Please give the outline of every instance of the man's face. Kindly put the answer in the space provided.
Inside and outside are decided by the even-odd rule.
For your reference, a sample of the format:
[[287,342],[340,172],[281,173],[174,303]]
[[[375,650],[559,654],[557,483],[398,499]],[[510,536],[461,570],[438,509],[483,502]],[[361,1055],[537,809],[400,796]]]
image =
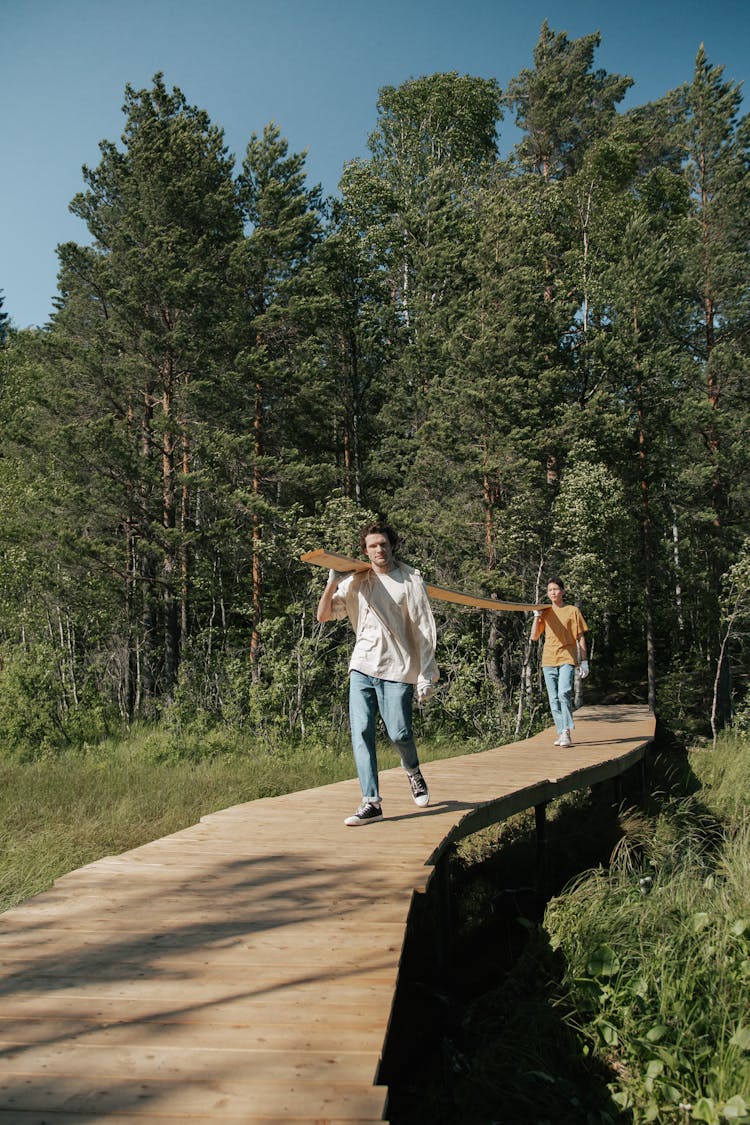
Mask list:
[[560,605],[563,599],[564,593],[563,589],[555,583],[550,583],[547,588],[547,595],[550,601],[554,605]]
[[389,569],[392,563],[393,553],[390,541],[387,536],[379,533],[374,533],[366,536],[365,543],[366,553],[370,562],[375,570],[385,570]]

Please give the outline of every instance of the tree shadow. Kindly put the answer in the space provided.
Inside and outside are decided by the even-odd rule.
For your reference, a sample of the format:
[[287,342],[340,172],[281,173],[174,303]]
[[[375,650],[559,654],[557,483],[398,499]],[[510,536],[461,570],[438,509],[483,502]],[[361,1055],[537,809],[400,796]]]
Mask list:
[[[388,927],[378,948],[363,962],[361,950],[347,948],[369,894],[357,891],[358,868],[343,856],[325,866],[311,847],[252,857],[203,859],[189,872],[190,861],[176,854],[173,865],[147,862],[149,844],[136,854],[100,861],[62,878],[51,888],[0,917],[0,1115],[70,1111],[93,1121],[114,1114],[159,1112],[164,1095],[182,1097],[181,1086],[193,1091],[197,1113],[208,1107],[218,1086],[251,1088],[248,1083],[265,1080],[269,1051],[282,1050],[282,1057],[302,1058],[314,1048],[334,1056],[344,1042],[371,1037],[370,1027],[338,999],[351,980],[364,1000],[392,987],[392,967],[402,944],[402,926]],[[197,1049],[210,1053],[203,1072],[185,1073],[180,1054]],[[283,1035],[274,1042],[274,1014],[284,1013]],[[251,1050],[236,1049],[246,1036]],[[259,1031],[269,1027],[265,1043]]]

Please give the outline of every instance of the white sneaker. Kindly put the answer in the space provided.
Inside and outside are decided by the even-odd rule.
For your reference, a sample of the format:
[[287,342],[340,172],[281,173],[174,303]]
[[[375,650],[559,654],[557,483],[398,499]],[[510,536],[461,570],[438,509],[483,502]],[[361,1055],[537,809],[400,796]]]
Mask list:
[[562,733],[559,739],[556,744],[562,747],[568,747],[572,746],[572,743],[569,730],[565,729]]

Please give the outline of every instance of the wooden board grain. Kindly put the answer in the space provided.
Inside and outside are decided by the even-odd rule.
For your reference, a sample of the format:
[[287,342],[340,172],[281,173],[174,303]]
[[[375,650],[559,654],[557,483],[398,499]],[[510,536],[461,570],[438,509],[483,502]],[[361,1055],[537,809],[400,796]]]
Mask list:
[[[526,612],[548,608],[545,603],[521,603],[473,595],[431,584],[425,583],[428,595],[434,599],[460,605],[494,611]],[[302,554],[299,561],[343,572],[362,572],[370,569],[370,563],[328,551],[321,548]]]

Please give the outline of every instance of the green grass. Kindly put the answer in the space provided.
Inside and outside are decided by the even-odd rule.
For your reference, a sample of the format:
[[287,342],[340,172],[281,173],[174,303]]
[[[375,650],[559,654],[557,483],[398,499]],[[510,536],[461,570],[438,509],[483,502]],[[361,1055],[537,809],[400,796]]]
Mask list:
[[[228,732],[187,733],[176,754],[174,736],[157,728],[136,729],[128,740],[112,740],[82,752],[59,754],[29,763],[0,760],[0,912],[49,887],[59,876],[106,855],[115,855],[195,823],[205,814],[259,798],[325,785],[356,776],[349,741],[328,744],[313,740],[299,745],[285,745],[269,740],[248,741]],[[454,742],[420,744],[421,759],[427,761],[462,753],[466,747]],[[397,765],[397,757],[383,745],[381,768]]]

